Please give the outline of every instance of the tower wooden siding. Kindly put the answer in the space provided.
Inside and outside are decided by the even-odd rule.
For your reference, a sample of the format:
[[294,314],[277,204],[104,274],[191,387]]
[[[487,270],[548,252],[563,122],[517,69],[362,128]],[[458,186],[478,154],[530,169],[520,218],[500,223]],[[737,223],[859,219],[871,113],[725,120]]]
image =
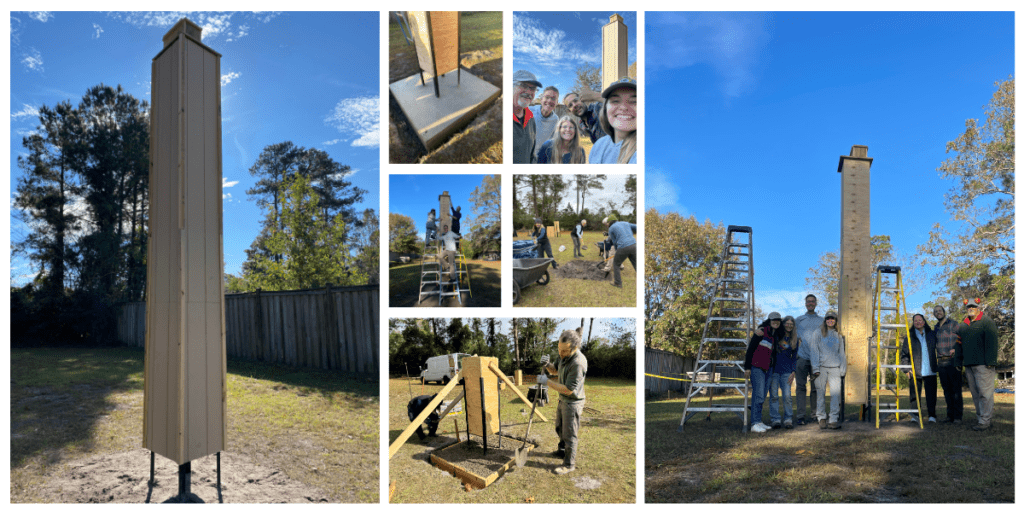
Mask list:
[[225,443],[226,381],[224,330],[221,169],[220,55],[199,41],[199,27],[183,19],[164,37],[165,47],[152,62],[150,176],[151,206],[147,306],[144,419],[143,446],[180,464],[223,450]]

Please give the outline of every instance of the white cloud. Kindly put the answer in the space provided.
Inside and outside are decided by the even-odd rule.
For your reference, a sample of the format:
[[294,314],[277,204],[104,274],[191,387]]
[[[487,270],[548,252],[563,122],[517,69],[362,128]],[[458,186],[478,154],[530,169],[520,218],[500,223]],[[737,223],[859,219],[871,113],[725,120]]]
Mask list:
[[97,39],[101,37],[100,36],[104,31],[101,26],[95,23],[93,23],[93,27],[95,31],[93,39]]
[[538,22],[522,14],[516,13],[513,18],[513,36],[514,52],[534,61],[543,66],[569,66],[573,69],[582,62],[600,63],[600,48],[584,50],[575,42],[570,39],[568,34],[562,30],[545,28]]
[[222,188],[229,188],[234,186],[240,182],[238,181],[227,181],[227,178],[222,178]]
[[340,142],[344,141],[344,139],[335,139],[328,141],[323,142],[323,145],[328,146],[334,145]]
[[48,11],[27,11],[28,16],[36,20],[44,23],[48,21],[54,17],[52,13]]
[[234,72],[229,73],[221,76],[221,85],[222,87],[230,83],[235,79],[241,76],[240,73]]
[[226,36],[228,42],[237,40],[249,34],[252,27],[248,22],[235,27],[232,19],[252,20],[258,23],[267,23],[281,13],[277,12],[206,12],[184,11],[160,11],[138,12],[110,12],[108,16],[137,27],[155,26],[168,28],[172,26],[185,16],[201,27],[203,40],[213,39],[219,36]]
[[23,118],[23,117],[32,118],[38,117],[39,113],[38,109],[32,106],[27,104],[23,104],[22,109],[19,111],[11,114],[11,118],[17,120]]
[[[783,317],[790,315],[796,317],[801,315],[806,312],[806,308],[804,304],[804,300],[808,292],[804,289],[790,290],[770,290],[757,289],[756,303],[761,309],[765,316],[772,312],[779,312]],[[819,305],[818,310],[819,314],[823,314],[822,307],[825,307],[824,301],[819,299]],[[816,293],[817,296],[824,297],[823,293]],[[759,322],[765,319],[761,318],[756,320]]]
[[232,194],[230,193],[225,193],[223,194],[222,195],[222,199],[227,201],[230,202],[231,202],[232,198]]
[[326,123],[331,124],[340,131],[344,133],[348,132],[355,134],[356,138],[351,145],[357,147],[380,147],[380,123],[379,118],[380,112],[379,97],[358,97],[344,99],[339,102],[332,113],[325,119]]
[[737,97],[753,89],[756,85],[758,68],[766,62],[764,57],[771,37],[767,15],[760,13],[705,13],[660,13],[647,17],[646,23],[653,28],[647,34],[658,34],[657,39],[648,38],[658,49],[657,58],[647,60],[645,64],[649,74],[656,73],[658,69],[678,69],[696,65],[707,65],[712,67],[721,80],[723,95],[730,97]]
[[42,72],[44,70],[42,54],[34,48],[30,48],[27,52],[23,53],[21,62],[30,70]]
[[678,204],[678,191],[674,182],[672,182],[662,169],[648,169],[645,179],[646,180],[645,189],[645,198],[644,202],[646,208],[655,208],[664,211],[677,211],[681,214],[686,214],[685,208]]

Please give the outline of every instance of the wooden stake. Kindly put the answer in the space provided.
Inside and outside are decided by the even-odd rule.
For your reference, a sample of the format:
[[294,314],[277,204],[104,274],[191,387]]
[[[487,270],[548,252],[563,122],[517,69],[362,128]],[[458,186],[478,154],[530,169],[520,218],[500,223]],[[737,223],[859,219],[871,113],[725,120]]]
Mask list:
[[[501,370],[497,368],[496,364],[493,363],[487,367],[494,373],[512,389],[519,398],[525,403],[532,403],[514,384]],[[547,422],[547,420],[540,411],[536,411],[535,413],[542,421]]]
[[393,457],[398,450],[408,439],[417,428],[428,418],[430,414],[442,401],[447,395],[458,383],[460,379],[460,373],[456,373],[453,379],[446,385],[442,389],[435,397],[397,438],[389,447],[389,459]]

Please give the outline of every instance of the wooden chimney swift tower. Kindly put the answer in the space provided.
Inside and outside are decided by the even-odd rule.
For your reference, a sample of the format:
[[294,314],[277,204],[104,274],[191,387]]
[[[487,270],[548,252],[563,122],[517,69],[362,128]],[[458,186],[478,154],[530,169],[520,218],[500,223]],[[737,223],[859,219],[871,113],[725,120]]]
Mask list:
[[184,18],[163,37],[163,48],[152,61],[150,172],[150,202],[146,320],[144,421],[143,446],[178,463],[180,489],[183,474],[190,474],[190,461],[218,452],[225,448],[226,385],[223,272],[220,54],[201,43],[201,28]]

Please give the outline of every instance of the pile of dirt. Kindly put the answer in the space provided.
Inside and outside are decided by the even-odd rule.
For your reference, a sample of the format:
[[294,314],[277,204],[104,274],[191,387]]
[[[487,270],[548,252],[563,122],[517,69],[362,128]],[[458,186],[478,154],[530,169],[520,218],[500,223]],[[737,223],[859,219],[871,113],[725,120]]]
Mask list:
[[[133,451],[99,455],[67,463],[63,474],[40,481],[43,490],[39,493],[57,503],[155,503],[176,501],[178,492],[178,466],[171,460],[157,455],[155,464],[156,482],[151,488],[148,483],[150,472],[150,451],[141,448]],[[221,456],[222,484],[220,494],[217,489],[216,456],[211,455],[192,461],[191,501],[235,503],[305,503],[328,502],[328,496],[324,492],[291,479],[281,470],[264,467],[254,463],[245,456],[225,451]]]
[[558,269],[550,270],[558,278],[586,279],[602,281],[610,279],[611,274],[597,268],[599,262],[577,259],[575,259],[560,265]]

